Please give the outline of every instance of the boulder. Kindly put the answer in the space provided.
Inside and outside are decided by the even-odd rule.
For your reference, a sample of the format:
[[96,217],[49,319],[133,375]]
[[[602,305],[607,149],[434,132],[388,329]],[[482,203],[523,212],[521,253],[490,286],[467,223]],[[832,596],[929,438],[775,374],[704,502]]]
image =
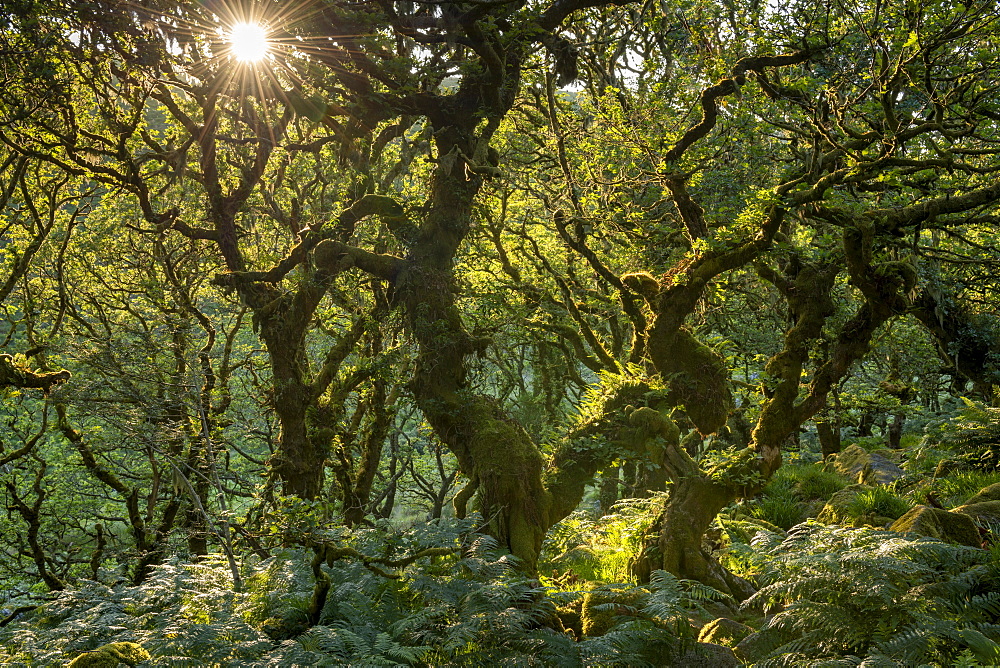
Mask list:
[[982,543],[979,532],[971,517],[967,514],[947,511],[922,505],[917,505],[890,526],[890,530],[902,533],[914,533],[939,539],[945,542],[976,547],[981,547]]
[[596,637],[604,635],[617,623],[622,616],[636,616],[635,608],[640,602],[643,595],[642,591],[634,588],[623,587],[619,589],[602,589],[589,592],[583,598],[581,615],[582,631],[585,636]]
[[955,513],[961,513],[969,516],[976,522],[980,524],[989,523],[1000,523],[1000,500],[994,501],[984,501],[973,503],[967,503],[952,510]]
[[827,524],[844,524],[852,521],[849,511],[849,507],[859,492],[873,488],[869,486],[861,484],[853,484],[835,493],[824,506],[817,516],[817,521]]
[[905,472],[900,466],[890,459],[891,451],[885,450],[869,452],[854,443],[828,459],[829,463],[837,472],[866,484],[887,484],[904,476]]
[[980,490],[977,494],[966,500],[964,505],[968,505],[991,501],[1000,501],[1000,483],[995,483]]
[[939,461],[933,474],[933,478],[941,478],[946,476],[953,472],[967,468],[967,465],[963,462],[951,459],[944,459]]
[[764,628],[760,631],[750,634],[740,641],[735,649],[735,654],[747,664],[753,664],[768,656],[772,652],[781,644],[780,636],[775,633],[773,629]]
[[748,626],[730,619],[722,617],[711,621],[702,628],[697,640],[702,643],[712,643],[728,647],[734,647],[745,637],[753,633],[753,629]]
[[129,666],[134,666],[138,663],[151,660],[151,656],[141,645],[131,642],[118,642],[105,645],[80,655],[66,665],[71,668],[114,668],[123,663]]

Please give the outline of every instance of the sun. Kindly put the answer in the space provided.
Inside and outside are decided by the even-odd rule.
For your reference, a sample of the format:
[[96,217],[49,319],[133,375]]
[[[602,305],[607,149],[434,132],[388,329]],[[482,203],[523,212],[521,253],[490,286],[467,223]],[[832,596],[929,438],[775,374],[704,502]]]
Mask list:
[[232,25],[229,35],[232,55],[240,62],[253,63],[261,60],[268,54],[270,47],[266,29],[258,23],[243,22]]

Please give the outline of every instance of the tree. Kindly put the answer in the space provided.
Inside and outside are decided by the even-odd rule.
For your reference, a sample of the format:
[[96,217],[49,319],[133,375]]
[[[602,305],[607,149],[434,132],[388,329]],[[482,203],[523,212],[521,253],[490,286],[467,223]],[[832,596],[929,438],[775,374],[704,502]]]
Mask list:
[[[213,283],[239,297],[267,351],[271,405],[282,429],[268,465],[284,494],[322,500],[328,463],[347,522],[362,521],[398,396],[409,395],[470,482],[455,498],[460,515],[473,495],[493,535],[532,571],[546,530],[576,507],[593,475],[622,458],[642,461],[673,485],[647,563],[742,596],[747,586],[723,571],[701,548],[701,536],[722,507],[759,489],[780,464],[783,443],[826,405],[827,397],[886,324],[905,315],[916,315],[984,388],[993,382],[990,347],[944,314],[948,293],[924,265],[942,258],[923,241],[936,229],[954,232],[958,244],[985,233],[1000,191],[991,139],[998,118],[991,106],[995,10],[985,4],[892,9],[877,4],[837,9],[802,1],[781,11],[706,1],[655,16],[650,8],[588,0],[519,4],[260,4],[246,17],[224,4],[165,3],[152,9],[117,3],[40,9],[47,26],[63,21],[74,31],[42,30],[19,14],[20,31],[51,47],[32,77],[53,68],[60,106],[30,127],[18,111],[2,131],[9,149],[128,195],[141,216],[133,230],[154,245],[187,243],[219,271]],[[781,335],[753,354],[770,358],[743,387],[758,404],[748,448],[700,462],[687,451],[726,426],[734,409],[730,360],[706,342],[714,321],[706,314],[737,280],[788,311],[775,321]],[[269,22],[274,58],[255,65],[236,63],[216,26],[253,17]],[[190,309],[179,303],[209,336],[208,309]],[[579,77],[581,92],[561,97],[557,88]],[[480,277],[502,277],[515,300]],[[981,58],[973,78],[963,58],[970,52]],[[838,292],[852,305],[848,314],[836,310]]]

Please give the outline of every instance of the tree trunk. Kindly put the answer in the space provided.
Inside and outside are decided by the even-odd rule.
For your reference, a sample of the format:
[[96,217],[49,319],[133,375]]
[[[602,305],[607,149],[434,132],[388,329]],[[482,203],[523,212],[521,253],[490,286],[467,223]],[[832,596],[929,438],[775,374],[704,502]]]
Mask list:
[[905,423],[905,413],[901,412],[896,412],[894,415],[893,420],[888,430],[888,447],[891,449],[899,449],[903,430]]
[[830,455],[840,452],[841,448],[841,444],[839,430],[834,428],[834,425],[825,417],[815,422],[820,443],[822,456],[825,460]]
[[[325,463],[331,435],[325,430],[320,430],[311,438],[308,415],[309,409],[316,410],[316,400],[312,386],[308,381],[308,372],[305,349],[305,331],[324,289],[318,285],[311,290],[302,288],[294,300],[281,297],[279,305],[255,310],[255,318],[259,320],[260,333],[268,352],[272,370],[273,404],[280,426],[278,448],[269,461],[272,472],[282,482],[282,494],[310,500],[318,498],[322,491],[325,473]],[[305,296],[306,292],[319,292]]]
[[[471,206],[481,184],[481,178],[469,175],[462,159],[451,165],[440,164],[435,172],[430,210],[423,222],[421,235],[396,280],[396,298],[403,306],[418,347],[416,368],[410,388],[419,407],[441,441],[454,453],[463,472],[477,485],[478,508],[487,523],[489,533],[522,562],[526,571],[534,572],[544,535],[550,526],[550,495],[541,482],[546,462],[530,436],[489,397],[475,394],[467,387],[465,359],[489,343],[475,339],[465,330],[456,302],[453,258],[471,226]],[[441,155],[456,154],[475,155],[475,144],[467,134],[452,126],[436,137]],[[488,142],[489,136],[478,139]]]
[[754,593],[755,589],[749,582],[726,571],[702,544],[702,538],[720,511],[737,498],[737,489],[719,483],[701,475],[681,478],[670,490],[669,500],[657,522],[659,536],[656,545],[658,552],[656,560],[649,560],[648,548],[646,558],[637,563],[637,576],[646,581],[653,561],[655,566],[680,577],[696,580],[729,594],[738,600],[744,600]]
[[872,429],[875,423],[877,415],[873,410],[865,410],[861,416],[856,431],[856,435],[859,437],[872,437]]
[[599,511],[602,516],[609,514],[611,507],[620,499],[621,469],[618,465],[605,470],[600,479],[599,492],[598,496],[599,500]]

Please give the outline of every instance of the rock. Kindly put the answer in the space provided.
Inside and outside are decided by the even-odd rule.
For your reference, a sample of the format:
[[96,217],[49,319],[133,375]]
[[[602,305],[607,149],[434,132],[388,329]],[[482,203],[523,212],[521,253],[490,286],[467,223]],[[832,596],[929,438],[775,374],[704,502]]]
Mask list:
[[723,617],[711,621],[702,628],[698,638],[699,643],[712,643],[728,647],[735,647],[738,642],[753,632],[752,628],[736,621]]
[[131,642],[119,642],[106,645],[80,655],[67,664],[68,668],[114,668],[123,663],[129,666],[134,666],[138,663],[151,660],[151,656],[141,645]]
[[582,614],[582,600],[578,599],[572,603],[564,606],[557,607],[556,612],[562,626],[566,630],[572,631],[576,638],[579,639],[583,637]]
[[849,512],[849,507],[857,495],[862,491],[872,489],[871,485],[853,484],[835,493],[824,506],[817,516],[817,521],[827,524],[845,524],[853,521]]
[[1000,483],[995,483],[980,490],[977,494],[966,500],[964,505],[969,505],[989,501],[1000,501]]
[[716,644],[699,642],[696,646],[670,663],[671,666],[687,668],[737,668],[743,665],[736,656],[731,648]]
[[782,643],[776,637],[775,633],[769,629],[763,629],[763,630],[749,635],[739,642],[735,649],[735,655],[748,664],[755,663],[764,658],[778,647]]
[[854,478],[866,484],[888,484],[905,475],[903,469],[889,458],[890,451],[884,450],[869,452],[854,444],[831,456],[829,460],[834,469],[843,475]]
[[962,462],[950,459],[944,459],[939,461],[933,474],[933,478],[942,478],[955,471],[967,468],[967,466]]
[[581,611],[582,631],[585,636],[594,637],[604,635],[617,623],[619,616],[635,616],[635,607],[640,601],[643,595],[640,589],[623,588],[610,591],[606,589],[588,592],[584,597]]
[[982,542],[978,530],[971,517],[967,514],[947,511],[922,505],[917,505],[890,526],[890,530],[902,533],[910,532],[939,539],[945,542],[976,547],[981,547]]
[[982,501],[974,503],[967,503],[954,509],[950,512],[966,514],[978,523],[1000,523],[1000,499],[993,501]]

